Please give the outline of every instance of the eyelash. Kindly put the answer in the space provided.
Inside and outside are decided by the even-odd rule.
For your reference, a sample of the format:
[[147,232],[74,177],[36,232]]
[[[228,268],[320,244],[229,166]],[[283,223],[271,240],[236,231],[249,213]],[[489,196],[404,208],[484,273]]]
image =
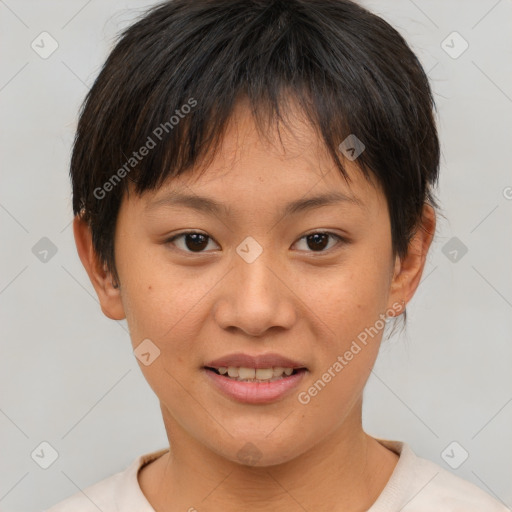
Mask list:
[[[339,242],[337,245],[342,244],[348,243],[348,240],[341,236],[335,233],[327,231],[316,231],[305,234],[297,240],[299,241],[305,239],[309,236],[316,234],[323,234],[335,239]],[[164,241],[165,244],[172,244],[177,239],[181,237],[192,234],[198,234],[203,235],[210,240],[214,239],[205,233],[197,231],[188,231],[186,232],[179,233],[169,238]],[[305,251],[315,254],[324,254],[330,252],[333,248],[332,246],[330,249],[319,251]],[[178,247],[178,250],[191,254],[201,254],[209,251],[200,251],[196,252],[188,250],[180,249]]]

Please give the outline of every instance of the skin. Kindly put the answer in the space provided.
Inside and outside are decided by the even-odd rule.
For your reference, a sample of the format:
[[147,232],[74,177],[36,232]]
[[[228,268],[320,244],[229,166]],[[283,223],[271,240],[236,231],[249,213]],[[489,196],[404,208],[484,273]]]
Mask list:
[[[160,356],[147,366],[139,363],[143,374],[158,397],[171,450],[141,470],[138,477],[142,491],[157,512],[192,511],[282,511],[366,511],[377,498],[394,470],[399,457],[365,433],[361,425],[362,393],[378,353],[382,330],[307,404],[299,403],[297,393],[309,389],[365,329],[375,325],[381,313],[392,317],[402,313],[401,299],[407,303],[417,290],[435,229],[435,211],[426,203],[421,226],[411,241],[408,254],[403,260],[392,256],[390,219],[385,197],[378,183],[368,184],[354,162],[344,162],[352,181],[348,185],[326,153],[314,131],[293,110],[290,114],[294,131],[281,130],[282,146],[273,131],[270,143],[259,136],[246,105],[239,104],[219,148],[205,175],[186,174],[140,196],[130,192],[123,198],[116,227],[115,250],[120,287],[113,287],[111,274],[103,267],[94,251],[88,226],[77,217],[73,225],[78,252],[98,295],[103,313],[111,319],[127,319],[134,349],[147,337],[160,349]],[[276,403],[252,405],[231,400],[213,387],[201,369],[207,361],[234,352],[260,353],[275,352],[305,362],[308,372],[296,391]],[[173,190],[207,196],[229,206],[228,216],[195,211],[183,206],[149,206]],[[285,216],[279,213],[284,203],[335,190],[358,198],[364,206],[343,202]],[[250,265],[235,250],[250,235],[264,250]],[[206,234],[202,253],[193,252],[183,236],[169,243],[170,236],[192,230]],[[312,231],[330,232],[347,238],[345,243],[330,237],[324,250],[303,237]],[[248,441],[257,447],[259,460],[241,462],[237,456]]]

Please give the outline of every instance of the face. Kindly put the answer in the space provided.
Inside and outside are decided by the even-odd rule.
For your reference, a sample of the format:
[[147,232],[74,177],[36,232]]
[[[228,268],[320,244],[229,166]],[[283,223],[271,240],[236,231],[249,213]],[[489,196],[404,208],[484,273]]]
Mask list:
[[[116,228],[115,249],[120,288],[108,299],[102,298],[103,311],[113,317],[126,315],[134,350],[141,355],[140,369],[160,401],[169,435],[184,436],[207,451],[231,460],[267,465],[288,461],[341,432],[348,436],[359,425],[362,392],[378,352],[386,315],[399,314],[402,291],[391,286],[401,263],[392,257],[390,219],[382,189],[366,181],[354,162],[344,162],[352,181],[347,184],[308,126],[295,119],[292,132],[281,129],[282,147],[275,135],[272,143],[260,138],[248,110],[239,106],[214,160],[203,175],[194,173],[173,179],[157,190],[138,196],[131,192],[123,199]],[[257,377],[258,382],[241,382],[222,372],[228,372],[249,379]],[[330,201],[310,199],[330,194]]]

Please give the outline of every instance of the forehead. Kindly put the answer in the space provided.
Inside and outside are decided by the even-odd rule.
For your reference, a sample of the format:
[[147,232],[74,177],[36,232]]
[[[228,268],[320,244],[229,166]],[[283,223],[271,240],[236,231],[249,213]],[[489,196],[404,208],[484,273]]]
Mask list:
[[270,125],[267,131],[262,132],[246,103],[240,102],[231,117],[219,145],[207,161],[207,165],[199,165],[188,170],[180,176],[168,178],[161,187],[142,195],[145,210],[153,209],[160,205],[183,204],[219,214],[221,210],[253,207],[257,204],[266,204],[269,208],[287,203],[287,213],[300,210],[305,202],[321,204],[327,202],[368,210],[372,204],[381,203],[384,199],[381,187],[373,176],[370,183],[365,178],[356,161],[352,162],[339,156],[350,179],[347,183],[320,138],[310,124],[301,117],[298,108],[286,111],[285,123]]

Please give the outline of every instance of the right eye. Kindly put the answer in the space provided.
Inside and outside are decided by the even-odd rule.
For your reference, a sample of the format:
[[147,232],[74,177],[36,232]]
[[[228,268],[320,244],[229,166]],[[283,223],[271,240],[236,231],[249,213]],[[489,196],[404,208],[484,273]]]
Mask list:
[[[166,244],[171,243],[177,247],[181,250],[185,252],[197,253],[206,252],[203,250],[208,244],[208,240],[214,240],[204,233],[200,232],[183,232],[173,236],[165,241]],[[179,243],[175,243],[178,239]]]

